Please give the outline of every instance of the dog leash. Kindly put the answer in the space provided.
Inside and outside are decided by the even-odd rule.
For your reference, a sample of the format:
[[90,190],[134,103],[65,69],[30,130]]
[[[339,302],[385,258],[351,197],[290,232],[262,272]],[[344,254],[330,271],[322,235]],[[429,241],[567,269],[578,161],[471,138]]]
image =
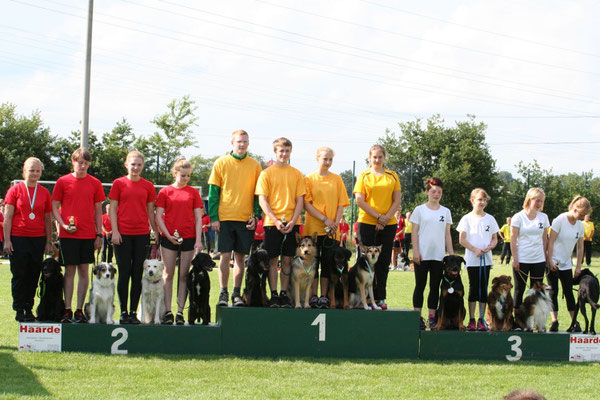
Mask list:
[[368,271],[370,275],[371,280],[372,279],[374,274],[373,273],[372,268],[371,270],[370,264],[366,258],[364,259],[367,266]]
[[38,286],[37,297],[41,299],[44,296],[46,287],[45,281],[43,279],[43,272],[40,276]]

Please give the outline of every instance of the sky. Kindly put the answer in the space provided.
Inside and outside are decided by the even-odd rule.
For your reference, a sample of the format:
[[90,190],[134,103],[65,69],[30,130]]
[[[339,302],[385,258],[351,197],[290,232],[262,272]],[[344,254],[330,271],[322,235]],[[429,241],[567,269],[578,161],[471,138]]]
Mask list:
[[[166,111],[168,102],[186,95],[196,102],[198,122],[193,131],[199,146],[185,150],[185,155],[216,156],[231,150],[231,132],[242,128],[250,133],[250,151],[270,160],[273,156],[271,141],[283,135],[293,142],[292,164],[306,174],[316,170],[315,150],[322,145],[335,149],[333,172],[355,168],[363,171],[369,147],[389,130],[399,133],[398,124],[439,114],[450,127],[472,115],[487,125],[486,139],[498,170],[516,174],[516,163],[538,161],[542,168],[558,173],[597,171],[600,137],[600,31],[597,27],[600,2],[588,0],[469,1],[313,0],[232,0],[210,1],[156,0],[95,0],[94,5],[90,113],[90,129],[98,134],[110,131],[121,118],[127,119],[138,137],[153,134],[152,118]],[[0,103],[14,103],[18,113],[28,115],[37,109],[52,134],[63,136],[80,128],[83,112],[83,93],[88,4],[87,0],[0,0]]]

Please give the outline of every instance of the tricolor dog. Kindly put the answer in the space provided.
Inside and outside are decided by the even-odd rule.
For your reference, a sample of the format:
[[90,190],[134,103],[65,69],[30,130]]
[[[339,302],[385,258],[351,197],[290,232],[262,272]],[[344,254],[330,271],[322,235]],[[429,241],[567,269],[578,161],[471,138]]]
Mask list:
[[109,263],[103,262],[93,267],[93,273],[94,277],[92,283],[89,294],[88,315],[89,313],[89,323],[113,324],[115,281],[115,275],[117,271],[113,265]]
[[302,237],[296,233],[298,244],[296,255],[293,259],[291,265],[291,272],[289,290],[289,295],[293,307],[297,308],[301,308],[303,303],[305,308],[310,308],[309,302],[312,284],[316,274],[317,254],[317,234],[316,232],[310,237]]
[[[367,246],[359,244],[361,254],[354,265],[349,272],[349,276],[350,308],[363,308],[367,311],[370,307],[379,311],[381,308],[375,304],[373,291],[374,275],[374,271],[375,265],[380,255],[382,246]],[[369,298],[367,301],[367,292]]]

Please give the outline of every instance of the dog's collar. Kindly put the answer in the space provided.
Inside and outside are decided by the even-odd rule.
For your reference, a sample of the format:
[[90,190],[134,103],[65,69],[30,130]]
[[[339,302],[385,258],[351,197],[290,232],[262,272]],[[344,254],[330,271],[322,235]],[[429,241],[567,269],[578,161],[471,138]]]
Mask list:
[[307,271],[304,261],[305,260],[298,256],[295,258],[299,261],[303,268],[306,274],[308,275],[310,274],[315,263],[311,264]]
[[160,278],[155,281],[151,281],[152,284],[156,284],[160,282],[162,280]]

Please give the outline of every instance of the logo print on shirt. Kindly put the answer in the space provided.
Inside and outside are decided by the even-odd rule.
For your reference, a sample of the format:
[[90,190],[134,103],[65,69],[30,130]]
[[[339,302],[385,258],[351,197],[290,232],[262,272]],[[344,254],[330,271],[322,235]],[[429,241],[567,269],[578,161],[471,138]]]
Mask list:
[[440,216],[440,218],[439,222],[444,222],[444,216]]
[[539,223],[538,225],[539,229],[543,229],[543,223]]
[[486,225],[486,227],[485,231],[488,232],[490,231],[490,226],[488,225]]
[[576,232],[576,237],[574,238],[578,239],[579,237],[579,232]]

